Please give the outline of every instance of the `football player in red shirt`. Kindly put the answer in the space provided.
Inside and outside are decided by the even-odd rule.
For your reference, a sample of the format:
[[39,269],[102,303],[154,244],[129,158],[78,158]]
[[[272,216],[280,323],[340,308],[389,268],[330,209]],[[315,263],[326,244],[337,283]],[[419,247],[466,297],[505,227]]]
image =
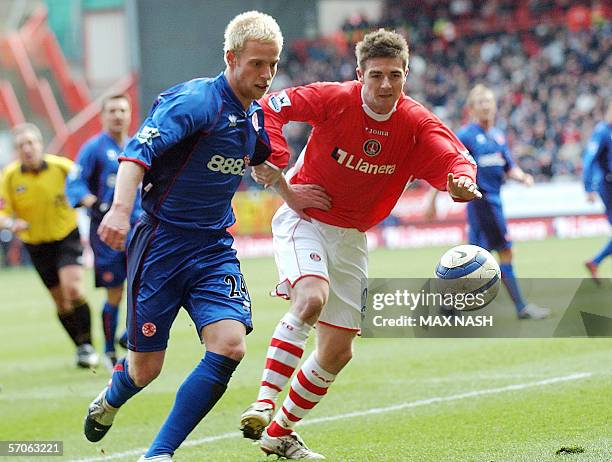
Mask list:
[[[280,276],[277,294],[292,300],[291,307],[276,327],[268,351],[258,398],[241,416],[241,428],[245,437],[259,440],[262,451],[292,459],[324,459],[322,455],[308,449],[293,428],[322,398],[337,375],[351,358],[353,340],[359,331],[364,283],[367,278],[367,248],[365,232],[388,216],[407,184],[416,179],[425,180],[439,190],[447,190],[456,201],[467,201],[481,196],[475,184],[476,167],[464,146],[440,120],[424,107],[403,93],[408,67],[408,44],[399,34],[381,29],[366,35],[356,48],[358,80],[340,83],[318,83],[284,90],[261,100],[273,152],[266,166],[255,167],[253,175],[259,183],[274,184],[286,202],[276,213],[272,223],[275,256]],[[288,165],[289,151],[281,129],[288,121],[305,121],[314,126],[307,145],[286,179],[279,172]],[[316,350],[307,358],[292,381],[288,395],[272,421],[277,397],[298,367],[310,329],[317,324]],[[312,201],[319,208],[303,208],[306,200]]]

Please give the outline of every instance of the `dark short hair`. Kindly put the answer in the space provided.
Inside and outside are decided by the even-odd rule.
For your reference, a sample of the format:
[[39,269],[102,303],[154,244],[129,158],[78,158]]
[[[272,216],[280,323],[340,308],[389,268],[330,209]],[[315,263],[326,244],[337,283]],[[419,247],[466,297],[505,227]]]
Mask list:
[[127,94],[123,93],[118,93],[116,94],[112,94],[103,98],[101,106],[103,112],[106,107],[106,106],[110,101],[118,99],[125,99],[131,107],[131,102],[129,97]]
[[363,70],[367,61],[372,58],[394,58],[398,57],[402,59],[405,68],[408,66],[409,58],[409,48],[406,39],[401,35],[393,31],[389,31],[381,28],[376,31],[371,32],[365,35],[363,40],[356,44],[356,55],[358,67]]

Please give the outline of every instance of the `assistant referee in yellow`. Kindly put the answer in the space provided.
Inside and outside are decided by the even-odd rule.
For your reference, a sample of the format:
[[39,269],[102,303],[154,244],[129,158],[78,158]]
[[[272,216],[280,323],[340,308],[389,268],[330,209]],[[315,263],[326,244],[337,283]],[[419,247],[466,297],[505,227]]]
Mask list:
[[83,292],[82,246],[78,229],[76,212],[68,203],[64,193],[66,179],[73,167],[73,162],[67,158],[44,153],[42,135],[37,125],[26,123],[13,127],[12,136],[17,159],[5,167],[1,175],[2,183],[0,190],[0,228],[9,229],[23,241],[34,266],[54,300],[60,322],[77,347],[77,365],[84,367],[95,367],[98,363],[98,357],[92,345],[91,332],[90,309]]

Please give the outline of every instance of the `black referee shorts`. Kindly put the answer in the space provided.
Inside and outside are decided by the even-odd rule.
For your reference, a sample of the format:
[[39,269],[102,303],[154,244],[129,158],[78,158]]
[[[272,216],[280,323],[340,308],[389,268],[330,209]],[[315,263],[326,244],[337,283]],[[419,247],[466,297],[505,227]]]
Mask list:
[[59,285],[59,275],[58,270],[64,266],[73,265],[82,265],[82,255],[83,249],[78,228],[76,228],[62,240],[39,244],[25,244],[34,266],[46,287],[51,288]]

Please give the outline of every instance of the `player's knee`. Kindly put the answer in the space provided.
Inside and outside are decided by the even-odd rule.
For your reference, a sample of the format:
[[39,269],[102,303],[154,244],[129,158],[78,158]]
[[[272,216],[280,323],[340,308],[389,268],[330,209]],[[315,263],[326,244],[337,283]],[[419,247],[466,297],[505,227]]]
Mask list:
[[243,337],[236,336],[236,337],[225,338],[225,339],[215,343],[208,346],[208,350],[214,352],[223,356],[228,357],[236,361],[241,361],[246,353],[246,345]]
[[352,348],[343,349],[341,350],[334,348],[324,348],[318,350],[317,357],[320,366],[328,372],[334,374],[339,373],[348,363],[352,358]]
[[58,300],[60,301],[55,301],[57,312],[60,315],[65,315],[69,314],[73,311],[73,307],[72,304],[67,302],[63,300]]
[[246,347],[243,342],[242,344],[233,345],[229,345],[225,350],[224,356],[228,357],[236,361],[241,361],[246,353]]
[[513,255],[512,250],[511,248],[506,248],[499,251],[499,256],[501,264],[502,263],[511,263]]
[[152,364],[148,364],[144,366],[140,365],[130,364],[129,373],[132,380],[136,386],[140,387],[144,387],[146,386],[158,377],[161,371],[162,365]]
[[327,293],[322,290],[314,290],[312,291],[302,292],[299,297],[296,298],[293,309],[297,312],[299,317],[303,319],[315,315],[319,315],[327,302]]
[[340,368],[344,367],[345,365],[349,363],[353,356],[353,353],[352,348],[349,348],[344,350],[337,353],[336,355],[336,359],[337,363]]
[[84,303],[84,297],[82,291],[78,285],[67,285],[62,288],[64,299],[73,305],[77,304],[78,305]]

